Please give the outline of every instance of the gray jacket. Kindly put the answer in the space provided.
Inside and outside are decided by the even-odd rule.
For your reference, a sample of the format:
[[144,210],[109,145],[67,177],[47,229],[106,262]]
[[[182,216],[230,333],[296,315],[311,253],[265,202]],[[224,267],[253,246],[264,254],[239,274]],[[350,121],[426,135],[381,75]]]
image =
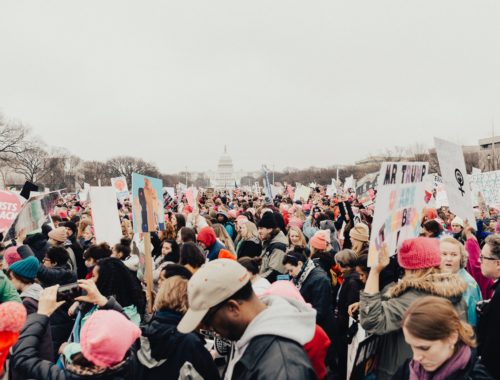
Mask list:
[[360,323],[367,333],[384,336],[379,350],[380,355],[377,376],[379,380],[391,379],[400,366],[408,359],[412,357],[412,352],[410,347],[405,341],[401,326],[401,322],[404,314],[409,307],[417,298],[430,295],[443,297],[449,299],[454,305],[463,320],[467,320],[467,308],[462,298],[464,292],[467,288],[467,284],[457,275],[437,273],[432,273],[419,278],[404,278],[397,284],[393,286],[383,295],[379,293],[370,295],[361,291],[360,298]]
[[[277,235],[268,242],[263,242],[263,250],[261,255],[262,259],[262,263],[260,271],[260,275],[265,278],[267,278],[271,282],[275,282],[277,274],[285,274],[286,272],[283,262],[288,241],[288,240],[281,230]],[[283,249],[278,248],[280,245],[286,247]]]

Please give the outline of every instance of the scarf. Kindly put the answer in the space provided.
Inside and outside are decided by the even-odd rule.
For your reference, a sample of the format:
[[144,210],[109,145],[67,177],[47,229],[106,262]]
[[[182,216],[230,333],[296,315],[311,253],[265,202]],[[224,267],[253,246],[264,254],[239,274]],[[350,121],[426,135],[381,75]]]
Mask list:
[[299,290],[301,289],[302,285],[305,281],[312,270],[316,268],[316,267],[313,261],[308,259],[304,264],[296,279],[294,279],[294,283]]
[[419,363],[414,360],[410,361],[410,380],[446,380],[452,375],[464,369],[467,365],[472,355],[470,347],[466,345],[462,345],[452,357],[445,362],[434,372],[427,372]]

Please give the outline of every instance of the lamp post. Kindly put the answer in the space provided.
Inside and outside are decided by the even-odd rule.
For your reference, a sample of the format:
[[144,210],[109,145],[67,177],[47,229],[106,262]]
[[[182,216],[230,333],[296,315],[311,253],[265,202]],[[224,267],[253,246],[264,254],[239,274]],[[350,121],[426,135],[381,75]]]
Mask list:
[[491,154],[489,154],[487,155],[488,165],[488,171],[491,171]]

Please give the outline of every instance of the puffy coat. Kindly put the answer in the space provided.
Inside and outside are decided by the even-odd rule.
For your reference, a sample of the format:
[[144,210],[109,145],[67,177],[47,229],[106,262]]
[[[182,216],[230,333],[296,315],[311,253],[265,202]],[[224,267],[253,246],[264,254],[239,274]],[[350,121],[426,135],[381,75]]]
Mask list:
[[157,312],[149,323],[142,326],[141,349],[136,353],[141,364],[140,369],[141,373],[139,377],[144,380],[165,379],[177,379],[179,376],[179,371],[186,362],[190,362],[198,373],[206,380],[219,379],[219,375],[218,370],[210,354],[204,346],[205,343],[203,339],[194,333],[187,334],[183,334],[177,331],[177,326],[183,316],[179,313],[165,310]]
[[408,359],[412,357],[411,347],[406,343],[401,327],[401,322],[404,314],[409,307],[417,298],[429,295],[438,296],[449,299],[454,305],[463,320],[467,320],[467,310],[463,298],[463,294],[467,288],[467,284],[457,275],[441,273],[434,273],[418,278],[404,278],[397,284],[391,287],[383,297],[380,292],[372,295],[361,292],[360,297],[360,323],[367,333],[385,336],[381,345],[377,380],[390,379],[402,364]]
[[260,271],[260,275],[265,278],[271,283],[276,281],[278,275],[287,273],[283,264],[283,260],[288,242],[286,237],[281,230],[269,241],[264,243],[263,250],[261,255],[262,259],[262,263]]
[[225,249],[225,246],[218,240],[216,240],[214,244],[208,248],[208,252],[207,257],[209,261],[217,259],[221,249]]
[[[496,379],[490,375],[485,367],[479,360],[476,353],[473,349],[472,355],[467,365],[464,369],[453,375],[447,377],[447,380],[491,380]],[[408,359],[399,369],[396,373],[392,378],[392,380],[410,380],[410,371],[409,366],[411,359]]]
[[3,271],[0,271],[0,303],[2,303],[10,301],[21,302],[21,299],[17,291],[13,285],[10,281],[5,275]]
[[49,319],[47,316],[35,313],[28,316],[27,321],[21,332],[18,342],[13,349],[12,364],[21,375],[26,379],[61,380],[72,380],[95,379],[106,380],[135,379],[136,361],[134,353],[130,352],[124,362],[101,373],[93,376],[79,374],[81,369],[76,366],[72,366],[64,370],[60,368],[55,364],[40,358],[40,354],[37,348],[49,325]]

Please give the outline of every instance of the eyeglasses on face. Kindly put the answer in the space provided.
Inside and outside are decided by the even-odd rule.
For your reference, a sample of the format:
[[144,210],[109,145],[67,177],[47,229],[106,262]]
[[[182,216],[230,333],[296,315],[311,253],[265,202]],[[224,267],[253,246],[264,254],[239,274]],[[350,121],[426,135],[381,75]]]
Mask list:
[[500,260],[500,259],[498,259],[494,257],[483,256],[482,253],[479,257],[481,261],[486,260],[494,261],[499,260]]

